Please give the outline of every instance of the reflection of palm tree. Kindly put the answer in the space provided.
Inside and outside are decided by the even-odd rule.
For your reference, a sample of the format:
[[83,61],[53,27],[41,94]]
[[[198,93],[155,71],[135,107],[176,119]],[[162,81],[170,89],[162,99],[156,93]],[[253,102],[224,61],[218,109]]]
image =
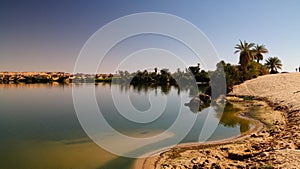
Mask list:
[[267,68],[271,69],[271,73],[270,71],[271,74],[276,73],[278,73],[278,69],[281,69],[282,65],[282,64],[279,58],[277,57],[270,57],[266,60],[266,64],[264,64],[268,67]]
[[265,47],[264,45],[260,45],[256,44],[258,45],[254,46],[253,53],[254,53],[254,57],[257,61],[258,64],[260,60],[263,60],[263,56],[262,54],[268,53],[268,51]]
[[249,61],[253,59],[252,50],[251,48],[256,44],[252,43],[247,43],[246,41],[242,42],[240,39],[240,44],[236,44],[235,49],[236,49],[235,53],[240,53],[240,56],[239,63],[243,69],[246,69],[248,65]]
[[222,105],[216,105],[214,108],[216,112],[216,117],[220,119],[220,124],[221,124],[228,127],[233,127],[240,126],[240,132],[242,133],[248,131],[250,128],[250,121],[243,119],[237,116],[237,114],[240,110],[232,105],[232,104],[227,102],[224,108]]

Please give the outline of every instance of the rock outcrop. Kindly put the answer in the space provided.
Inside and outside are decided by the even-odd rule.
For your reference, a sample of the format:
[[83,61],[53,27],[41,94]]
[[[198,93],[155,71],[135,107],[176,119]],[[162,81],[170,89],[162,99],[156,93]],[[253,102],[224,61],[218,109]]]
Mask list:
[[211,101],[211,97],[210,96],[206,94],[201,93],[199,94],[193,98],[191,99],[189,103],[185,103],[185,106],[188,106],[192,112],[197,112],[205,108],[210,106]]

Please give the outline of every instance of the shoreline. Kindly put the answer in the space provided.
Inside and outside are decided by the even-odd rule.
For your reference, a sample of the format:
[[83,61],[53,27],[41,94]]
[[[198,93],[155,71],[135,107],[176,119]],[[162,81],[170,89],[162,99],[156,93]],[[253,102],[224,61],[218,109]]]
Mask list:
[[[211,144],[205,147],[200,145],[196,146],[188,143],[183,147],[179,145],[148,158],[136,160],[134,168],[195,168],[212,168],[216,167],[225,168],[252,168],[300,168],[300,135],[299,131],[300,127],[299,123],[300,115],[300,84],[296,83],[300,81],[300,74],[295,73],[283,74],[261,76],[252,80],[247,81],[240,85],[234,86],[233,92],[229,93],[227,97],[254,97],[255,99],[249,102],[259,102],[257,106],[261,108],[263,104],[269,106],[259,113],[245,113],[249,118],[258,120],[264,125],[261,130],[247,134],[240,139],[236,138],[230,139],[226,139],[224,143]],[[246,103],[250,101],[242,101]]]
[[[161,153],[164,153],[169,151],[173,151],[173,149],[180,149],[184,151],[188,150],[197,149],[209,148],[211,147],[224,145],[239,141],[245,139],[249,137],[253,134],[255,134],[264,129],[265,127],[263,123],[257,119],[254,118],[249,115],[249,112],[243,112],[242,114],[242,110],[235,115],[239,117],[240,118],[245,119],[250,121],[253,125],[249,131],[243,133],[237,136],[230,137],[225,139],[209,141],[207,142],[197,142],[181,143],[175,146],[170,147],[166,147],[162,149],[155,152],[149,153],[149,157],[145,158],[142,158],[135,160],[134,167],[132,168],[137,169],[143,169],[154,168],[155,166],[153,165],[159,157]],[[236,101],[237,96],[230,96],[226,99],[231,101],[228,102],[235,104],[233,105],[237,105],[240,101]],[[250,111],[252,110],[247,110]]]

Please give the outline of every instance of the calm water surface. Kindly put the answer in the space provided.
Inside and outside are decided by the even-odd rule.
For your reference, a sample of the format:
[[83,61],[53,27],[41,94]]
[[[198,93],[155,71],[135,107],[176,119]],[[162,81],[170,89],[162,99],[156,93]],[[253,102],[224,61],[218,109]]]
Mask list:
[[[76,88],[83,91],[95,86],[95,91],[99,107],[104,117],[115,130],[127,136],[139,138],[152,136],[161,133],[169,128],[177,118],[179,113],[183,113],[187,119],[194,119],[195,123],[190,131],[187,135],[181,142],[192,142],[199,141],[199,135],[205,119],[209,122],[212,121],[221,120],[218,126],[209,140],[215,140],[227,138],[238,135],[250,129],[251,125],[249,121],[233,116],[238,110],[230,104],[226,104],[223,116],[215,107],[209,107],[201,111],[192,110],[182,104],[189,102],[197,92],[189,89],[183,90],[179,90],[174,87],[132,87],[118,85],[100,84],[96,85],[90,84],[56,85],[42,84],[20,85],[9,84],[11,85],[0,85],[0,168],[7,169],[41,169],[39,168],[48,169],[71,169],[92,169],[103,168],[107,169],[124,168],[131,168],[134,159],[120,157],[104,150],[94,143],[83,130],[79,122],[73,105],[72,94],[72,87]],[[114,97],[120,98],[120,100],[128,98],[135,109],[142,112],[147,111],[153,106],[161,106],[157,104],[153,105],[149,100],[149,94],[159,103],[166,104],[161,116],[154,121],[146,124],[132,122],[120,115],[112,100],[111,91],[114,91]],[[153,146],[149,145],[146,150],[150,152],[154,150]],[[112,144],[116,144],[116,140],[112,140]],[[133,149],[129,151],[139,151]]]

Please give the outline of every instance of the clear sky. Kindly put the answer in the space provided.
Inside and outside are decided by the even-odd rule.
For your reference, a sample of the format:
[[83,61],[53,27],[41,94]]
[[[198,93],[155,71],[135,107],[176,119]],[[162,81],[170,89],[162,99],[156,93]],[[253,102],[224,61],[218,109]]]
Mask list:
[[[238,43],[239,39],[266,45],[270,52],[263,57],[275,56],[279,57],[283,63],[283,70],[288,71],[295,71],[295,68],[300,66],[299,48],[300,32],[300,1],[296,0],[283,1],[281,0],[254,0],[250,1],[230,0],[185,1],[163,0],[142,1],[140,0],[125,1],[121,0],[117,1],[113,0],[108,1],[60,0],[55,1],[53,0],[34,1],[30,0],[23,1],[8,0],[0,2],[0,71],[61,71],[72,72],[77,57],[81,49],[90,36],[100,28],[106,24],[122,16],[139,12],[160,12],[173,14],[185,19],[192,23],[205,33],[217,50],[220,59],[236,64],[239,56],[234,54],[234,45]],[[102,70],[109,71],[109,68]]]

